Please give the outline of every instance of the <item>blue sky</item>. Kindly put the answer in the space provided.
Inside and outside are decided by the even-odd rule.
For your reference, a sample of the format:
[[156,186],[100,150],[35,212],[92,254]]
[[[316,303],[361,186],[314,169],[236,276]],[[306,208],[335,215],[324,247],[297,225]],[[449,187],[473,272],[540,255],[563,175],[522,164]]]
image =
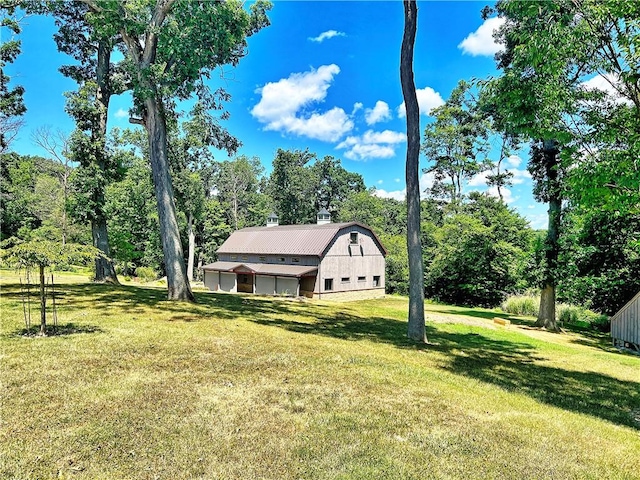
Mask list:
[[[402,199],[404,195],[404,166],[406,150],[405,123],[399,77],[399,56],[403,27],[402,2],[322,1],[318,2],[276,1],[270,15],[272,25],[249,39],[248,54],[236,68],[226,67],[212,74],[212,87],[223,86],[233,97],[227,108],[232,116],[223,124],[244,143],[238,154],[259,157],[268,173],[277,149],[308,149],[321,157],[330,155],[341,159],[344,167],[363,176],[368,187],[376,187],[379,195]],[[497,47],[490,36],[498,19],[481,20],[480,12],[487,2],[444,1],[440,2],[418,2],[419,8],[414,70],[421,109],[421,130],[430,121],[429,110],[445,101],[459,80],[484,77],[497,74],[493,57]],[[45,125],[70,133],[74,124],[64,111],[64,92],[75,89],[76,85],[58,72],[58,66],[69,62],[68,57],[57,52],[52,36],[56,28],[51,18],[29,17],[23,21],[22,54],[7,70],[13,82],[25,86],[26,123],[13,147],[23,154],[44,154],[31,140],[31,131]],[[531,179],[526,171],[526,150],[511,158],[508,166],[514,174],[514,183],[505,196],[506,201],[528,219],[534,228],[546,228],[546,206],[533,201]],[[112,99],[109,116],[109,127],[127,128],[131,97],[126,94]],[[487,190],[482,177],[470,180],[467,190]],[[432,182],[428,175],[422,175],[421,184],[426,187]],[[423,156],[420,166],[427,167],[428,161]]]

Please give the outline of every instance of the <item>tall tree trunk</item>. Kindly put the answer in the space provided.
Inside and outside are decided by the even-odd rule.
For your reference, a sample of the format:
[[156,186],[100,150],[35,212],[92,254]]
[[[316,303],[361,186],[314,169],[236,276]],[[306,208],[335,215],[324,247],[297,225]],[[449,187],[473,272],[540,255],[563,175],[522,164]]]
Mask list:
[[119,285],[119,283],[112,261],[108,258],[110,254],[110,249],[107,236],[107,224],[105,219],[102,217],[91,222],[93,245],[106,255],[108,257],[96,257],[95,262],[95,276],[94,281],[98,282],[102,282]]
[[[99,124],[92,134],[101,146],[102,151],[98,152],[96,156],[99,167],[103,173],[106,168],[105,162],[106,148],[107,118],[111,92],[109,81],[110,55],[111,50],[106,41],[99,41],[98,46],[96,76],[98,88],[95,96],[100,104]],[[119,283],[113,263],[110,258],[110,248],[108,238],[107,223],[104,213],[104,185],[100,185],[95,193],[97,209],[91,223],[93,245],[101,251],[106,257],[97,257],[95,261],[95,281],[109,283],[118,285]]]
[[419,109],[415,87],[413,69],[413,55],[417,23],[417,6],[415,1],[404,0],[404,30],[401,51],[400,71],[402,90],[406,108],[407,134],[406,179],[407,192],[406,196],[407,206],[407,242],[409,265],[409,306],[407,335],[411,340],[423,343],[427,341],[425,327],[424,304],[424,278],[420,229],[419,153],[420,145]]
[[167,275],[168,293],[168,299],[173,300],[194,301],[194,299],[187,276],[183,252],[175,210],[174,195],[167,157],[167,139],[165,118],[161,101],[156,93],[145,100],[146,113],[145,126],[148,134],[150,154],[150,160],[156,196],[165,267]]
[[45,269],[44,265],[39,265],[40,294],[41,312],[40,335],[45,336],[46,334],[46,303],[45,280]]
[[538,317],[535,325],[553,331],[558,331],[555,312],[556,294],[555,290],[556,284],[556,274],[559,246],[559,234],[561,215],[561,204],[562,200],[558,177],[558,152],[555,140],[545,140],[543,148],[545,163],[545,172],[548,184],[549,203],[547,236],[545,242],[545,270]]
[[195,232],[193,226],[194,221],[192,213],[190,211],[188,219],[188,237],[189,241],[188,250],[188,256],[187,275],[189,282],[193,282],[194,263],[195,257]]

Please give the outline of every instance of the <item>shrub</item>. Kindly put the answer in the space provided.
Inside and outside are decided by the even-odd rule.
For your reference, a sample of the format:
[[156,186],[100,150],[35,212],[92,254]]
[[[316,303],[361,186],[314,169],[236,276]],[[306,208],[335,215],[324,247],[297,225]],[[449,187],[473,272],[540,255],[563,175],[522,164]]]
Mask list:
[[529,295],[513,295],[515,296],[510,296],[501,304],[501,309],[507,313],[519,315],[538,316],[539,298]]
[[157,279],[157,274],[152,268],[148,267],[140,267],[136,268],[136,275],[141,281],[145,282],[149,282]]
[[[556,306],[556,318],[560,323],[607,332],[610,328],[610,322],[609,317],[589,310],[583,307],[569,304],[559,303]],[[539,296],[527,295],[515,295],[507,298],[501,305],[502,310],[507,313],[519,315],[537,316],[540,300]]]

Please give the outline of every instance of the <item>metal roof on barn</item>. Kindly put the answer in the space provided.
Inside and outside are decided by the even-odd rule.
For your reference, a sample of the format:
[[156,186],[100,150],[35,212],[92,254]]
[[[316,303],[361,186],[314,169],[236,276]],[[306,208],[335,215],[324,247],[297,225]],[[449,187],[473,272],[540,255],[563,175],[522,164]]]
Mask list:
[[346,223],[331,223],[320,225],[316,224],[296,225],[284,225],[269,227],[251,227],[242,229],[235,232],[224,242],[218,250],[219,254],[248,254],[303,255],[308,255],[321,257],[332,241],[341,230],[356,226],[369,230],[385,256],[386,251],[377,237],[368,226],[355,222]]

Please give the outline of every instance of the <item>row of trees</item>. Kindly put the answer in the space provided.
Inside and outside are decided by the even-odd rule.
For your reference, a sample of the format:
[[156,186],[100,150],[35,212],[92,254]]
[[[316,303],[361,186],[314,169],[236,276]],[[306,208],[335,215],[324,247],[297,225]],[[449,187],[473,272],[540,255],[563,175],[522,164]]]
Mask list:
[[[634,227],[640,201],[640,184],[637,159],[640,148],[640,75],[636,53],[639,8],[635,3],[556,0],[540,4],[501,0],[484,15],[498,14],[506,20],[496,37],[505,48],[496,57],[501,76],[472,84],[462,81],[426,128],[421,146],[412,68],[417,12],[415,2],[405,1],[405,26],[401,56],[401,80],[408,121],[407,204],[404,208],[366,193],[361,177],[344,170],[337,159],[317,159],[309,151],[278,151],[268,180],[257,158],[214,163],[211,146],[233,155],[241,144],[218,122],[228,117],[223,104],[230,98],[224,90],[211,91],[207,80],[213,68],[238,62],[245,53],[246,38],[268,25],[269,3],[258,1],[247,12],[239,2],[161,0],[138,3],[91,0],[20,2],[25,11],[54,15],[60,28],[55,37],[59,49],[75,60],[60,71],[78,83],[78,90],[68,94],[67,110],[78,126],[59,152],[46,131],[35,138],[58,163],[6,153],[24,108],[21,87],[8,87],[10,79],[2,72],[1,113],[3,168],[3,235],[54,235],[53,210],[59,212],[62,244],[66,242],[75,225],[90,225],[92,243],[104,253],[96,258],[96,279],[118,282],[110,257],[128,268],[148,264],[167,275],[169,299],[190,300],[195,258],[207,261],[230,230],[261,223],[269,210],[276,210],[284,224],[311,222],[320,206],[327,208],[338,218],[365,216],[376,226],[371,210],[393,215],[379,232],[391,246],[390,266],[389,287],[400,292],[408,284],[412,290],[410,311],[419,311],[424,291],[443,300],[493,305],[505,292],[527,285],[543,285],[539,325],[555,330],[555,300],[558,293],[609,312],[627,296],[625,289],[607,304],[603,290],[616,281],[630,290],[636,288],[633,274],[626,276],[618,270],[636,271],[637,231]],[[463,183],[478,172],[490,170],[487,179],[500,198],[512,175],[501,164],[514,148],[528,144],[536,198],[549,204],[549,224],[544,241],[534,236],[501,202],[464,194]],[[134,100],[130,122],[144,126],[143,131],[106,133],[110,96],[131,90]],[[428,202],[418,200],[418,146],[426,156],[435,179]],[[25,195],[57,191],[44,185],[62,177],[62,202],[30,202]],[[14,38],[0,47],[2,66],[14,60],[21,46]],[[3,28],[20,33],[15,6],[3,7]],[[616,95],[588,88],[584,81],[596,74]],[[185,119],[176,110],[178,100],[197,100]],[[623,265],[607,256],[612,244],[629,263]],[[490,160],[491,140],[498,140],[499,154]],[[514,228],[512,233],[500,229],[493,216]],[[522,261],[530,261],[527,275],[518,272]],[[121,61],[111,61],[115,50],[125,54]],[[369,205],[369,211],[358,211],[359,202]],[[596,207],[609,212],[598,217]],[[410,250],[401,256],[399,245]]]
[[[289,198],[305,199],[295,205],[308,205],[308,216],[300,215],[290,223],[313,223],[317,206],[329,207],[334,221],[357,221],[370,225],[387,248],[387,289],[389,293],[409,294],[409,265],[406,245],[407,211],[405,202],[376,196],[375,190],[365,190],[360,175],[344,171],[339,161],[330,157],[316,159],[308,151],[277,151],[271,175],[265,176],[259,160],[241,157],[192,172],[196,185],[205,185],[187,200],[183,200],[182,181],[176,181],[178,223],[184,251],[189,252],[189,231],[193,237],[193,263],[197,265],[214,261],[216,250],[236,228],[264,225],[267,216],[272,210],[285,219],[290,211]],[[429,197],[420,201],[420,224],[421,256],[426,296],[448,303],[489,306],[498,305],[506,295],[537,288],[543,279],[544,232],[532,231],[526,220],[498,198],[473,191],[456,202]],[[558,294],[560,299],[612,314],[639,288],[640,266],[637,238],[639,216],[586,211],[571,207],[563,216],[558,265]],[[123,274],[132,276],[138,267],[147,267],[164,276],[164,261],[151,170],[146,159],[129,146],[121,149],[120,177],[105,189],[105,213],[110,237],[112,257]],[[61,166],[53,161],[37,157],[23,157],[13,153],[2,158],[2,236],[61,242],[64,199],[61,177],[52,173]],[[69,215],[66,235],[68,242],[91,243],[90,225],[76,208],[84,202],[83,192],[72,189],[67,204]],[[284,160],[299,163],[308,160],[296,176],[298,184],[287,186],[287,198],[274,198],[270,192],[280,192],[283,179],[275,164]],[[81,169],[76,167],[70,177],[73,186]],[[327,174],[327,165],[332,165],[334,174]]]

